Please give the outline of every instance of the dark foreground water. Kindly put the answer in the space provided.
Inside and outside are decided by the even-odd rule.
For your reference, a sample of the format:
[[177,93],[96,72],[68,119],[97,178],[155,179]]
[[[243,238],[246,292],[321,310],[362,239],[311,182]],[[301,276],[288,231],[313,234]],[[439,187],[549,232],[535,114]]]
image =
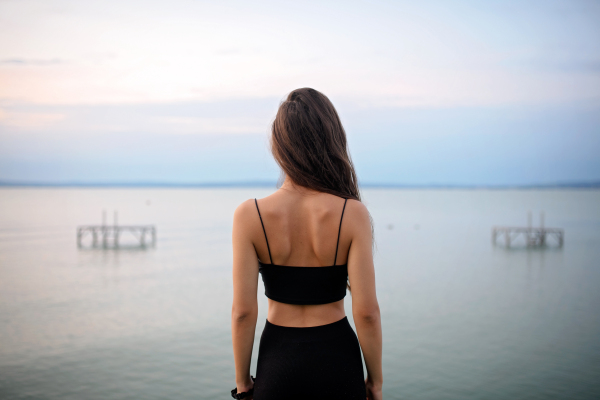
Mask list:
[[[230,281],[230,232],[233,209],[244,199],[268,195],[269,189],[174,190],[170,189],[21,189],[0,188],[0,399],[227,399],[234,382],[229,320],[232,293]],[[385,399],[599,399],[600,391],[600,191],[382,190],[366,190],[363,195],[375,222],[377,283],[384,328]],[[75,237],[76,225],[100,222],[101,209],[118,210],[120,224],[155,224],[159,230],[156,249],[77,249]],[[547,225],[566,229],[564,248],[529,249],[518,243],[510,249],[490,244],[492,225],[525,225],[527,211],[545,211]],[[261,284],[257,342],[266,317],[266,301]],[[346,297],[346,310],[351,311],[351,296]]]

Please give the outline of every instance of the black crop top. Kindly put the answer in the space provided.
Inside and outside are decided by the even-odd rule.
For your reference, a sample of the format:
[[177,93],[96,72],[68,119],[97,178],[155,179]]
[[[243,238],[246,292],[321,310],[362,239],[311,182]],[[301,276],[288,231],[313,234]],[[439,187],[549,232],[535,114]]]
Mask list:
[[323,267],[294,267],[273,264],[265,227],[255,198],[256,206],[261,222],[269,254],[270,264],[262,263],[259,259],[259,268],[265,287],[265,295],[270,299],[283,303],[301,305],[311,305],[331,303],[341,300],[345,297],[348,276],[347,269],[347,264],[336,265],[342,221],[347,201],[346,199],[342,210],[335,253],[334,265]]

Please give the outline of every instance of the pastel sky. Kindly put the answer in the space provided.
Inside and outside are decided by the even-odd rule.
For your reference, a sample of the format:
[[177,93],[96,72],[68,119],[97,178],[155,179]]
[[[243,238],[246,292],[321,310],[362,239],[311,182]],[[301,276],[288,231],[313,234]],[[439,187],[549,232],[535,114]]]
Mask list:
[[0,181],[41,182],[138,182],[193,183],[275,181],[279,172],[267,149],[269,127],[280,101],[293,88],[311,86],[328,95],[338,109],[349,136],[350,149],[361,182],[410,185],[445,184],[492,185],[600,181],[600,2],[594,1],[301,1],[256,2],[148,1],[60,1],[0,0]]

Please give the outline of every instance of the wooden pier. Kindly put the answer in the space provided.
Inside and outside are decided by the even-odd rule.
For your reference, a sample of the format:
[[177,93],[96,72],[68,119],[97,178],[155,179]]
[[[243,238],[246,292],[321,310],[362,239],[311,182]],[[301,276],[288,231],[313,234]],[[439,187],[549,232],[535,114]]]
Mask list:
[[541,220],[540,227],[532,227],[531,220],[531,213],[528,214],[528,227],[492,227],[492,243],[496,245],[499,237],[502,238],[505,246],[510,247],[513,242],[521,236],[524,238],[526,246],[531,247],[543,247],[549,245],[548,238],[553,237],[552,242],[560,247],[562,247],[564,243],[564,233],[563,229],[555,228],[548,228],[544,227],[544,215],[542,212],[540,219]]
[[106,225],[106,213],[103,211],[103,220],[102,225],[89,225],[77,227],[77,244],[79,248],[83,247],[83,239],[88,236],[91,236],[91,247],[112,248],[120,248],[120,240],[124,233],[128,233],[138,240],[139,247],[144,248],[149,245],[153,247],[156,245],[156,229],[153,225],[131,226],[119,226],[117,223],[117,214],[115,211],[114,225]]

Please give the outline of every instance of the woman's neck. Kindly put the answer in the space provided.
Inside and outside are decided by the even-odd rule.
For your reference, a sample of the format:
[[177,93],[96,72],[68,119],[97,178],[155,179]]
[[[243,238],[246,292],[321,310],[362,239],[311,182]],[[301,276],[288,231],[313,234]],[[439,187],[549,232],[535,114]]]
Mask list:
[[288,176],[286,176],[280,188],[281,189],[287,191],[296,192],[302,195],[311,195],[318,194],[319,192],[312,189],[301,186],[292,181]]

